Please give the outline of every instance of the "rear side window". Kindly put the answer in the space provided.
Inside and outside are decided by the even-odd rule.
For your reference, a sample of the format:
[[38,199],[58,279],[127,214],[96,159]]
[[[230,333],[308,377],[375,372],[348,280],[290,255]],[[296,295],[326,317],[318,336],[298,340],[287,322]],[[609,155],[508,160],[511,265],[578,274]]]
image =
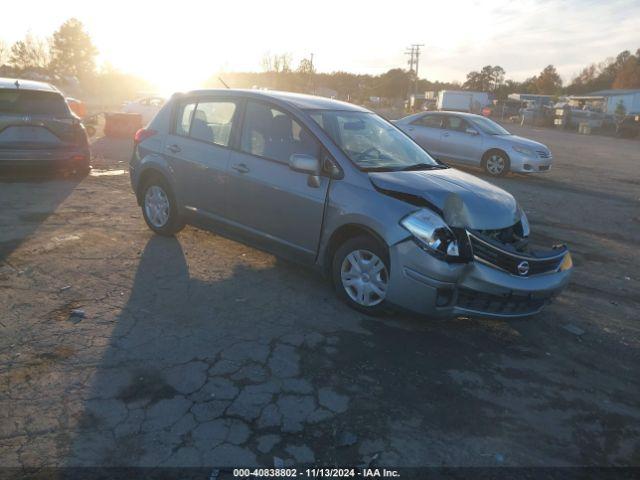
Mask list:
[[196,105],[195,101],[192,103],[185,103],[179,105],[176,117],[175,134],[182,136],[188,136],[193,115]]
[[189,136],[196,139],[205,141],[223,146],[228,146],[236,107],[235,102],[225,101],[213,101],[204,101],[197,104],[190,131]]
[[4,113],[24,115],[50,115],[60,117],[68,117],[70,114],[68,107],[63,97],[60,93],[29,90],[11,89],[0,89],[0,112]]
[[241,140],[241,148],[244,152],[282,162],[288,162],[291,155],[296,154],[306,154],[318,158],[320,150],[319,142],[301,125],[288,114],[280,110],[261,103],[249,101],[247,104]]
[[426,127],[435,128],[441,128],[443,119],[443,117],[439,115],[427,115],[413,121],[412,124]]

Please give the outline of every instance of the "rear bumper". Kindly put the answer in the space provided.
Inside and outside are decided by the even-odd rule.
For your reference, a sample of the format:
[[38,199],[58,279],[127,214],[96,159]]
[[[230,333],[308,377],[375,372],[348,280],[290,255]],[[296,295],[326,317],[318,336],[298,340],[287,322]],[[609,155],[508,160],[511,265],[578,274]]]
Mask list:
[[435,317],[473,316],[496,318],[515,318],[533,315],[541,311],[568,283],[572,269],[527,277],[516,276],[476,261],[464,264],[453,264],[438,260],[420,249],[411,239],[400,243],[390,248],[391,264],[391,280],[387,296],[388,301],[401,307],[420,314]]
[[61,168],[85,169],[89,167],[91,158],[90,149],[87,147],[80,147],[76,148],[52,149],[24,149],[20,150],[12,149],[0,149],[0,169],[20,169]]

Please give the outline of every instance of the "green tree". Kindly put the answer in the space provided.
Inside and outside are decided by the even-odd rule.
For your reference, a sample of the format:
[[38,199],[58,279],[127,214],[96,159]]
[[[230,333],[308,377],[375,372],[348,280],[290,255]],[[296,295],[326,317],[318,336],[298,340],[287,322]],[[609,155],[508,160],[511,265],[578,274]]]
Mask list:
[[299,73],[308,75],[311,74],[315,73],[315,68],[312,63],[310,59],[304,58],[299,62],[299,63],[297,71]]
[[59,75],[72,76],[78,78],[85,78],[95,73],[95,58],[98,52],[89,35],[84,29],[83,23],[73,17],[62,24],[60,27],[53,35],[51,47],[51,67],[54,72]]
[[535,80],[534,83],[535,93],[542,94],[558,94],[562,87],[562,82],[561,78],[553,65],[548,65]]
[[410,90],[412,83],[413,77],[411,73],[405,70],[398,68],[392,69],[379,76],[372,89],[372,95],[388,98],[406,98]]
[[474,71],[468,73],[465,83],[463,85],[463,89],[489,92],[495,92],[504,81],[505,72],[503,68],[497,65],[495,66],[487,65],[482,68],[480,72]]
[[640,48],[636,55],[629,56],[620,67],[612,84],[612,88],[618,89],[631,88],[640,88]]
[[619,100],[617,104],[614,112],[616,116],[620,117],[624,117],[626,114],[626,109],[622,100],[623,99]]

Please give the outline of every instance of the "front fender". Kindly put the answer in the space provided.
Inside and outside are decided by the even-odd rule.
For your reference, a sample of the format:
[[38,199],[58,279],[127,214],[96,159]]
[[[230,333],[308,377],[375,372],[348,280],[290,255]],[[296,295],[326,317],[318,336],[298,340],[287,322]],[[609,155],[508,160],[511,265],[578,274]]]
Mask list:
[[341,228],[347,225],[360,227],[373,233],[385,242],[388,247],[406,239],[411,236],[409,232],[400,226],[399,222],[404,216],[418,208],[400,200],[385,195],[372,188],[360,186],[344,181],[333,181],[330,186],[321,238],[318,264],[325,265],[327,260],[328,247],[333,234]]

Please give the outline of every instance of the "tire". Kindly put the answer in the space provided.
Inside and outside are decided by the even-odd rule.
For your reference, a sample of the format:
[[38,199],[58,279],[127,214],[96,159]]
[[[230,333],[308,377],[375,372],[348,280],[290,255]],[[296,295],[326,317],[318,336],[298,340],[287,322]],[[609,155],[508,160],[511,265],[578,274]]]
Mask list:
[[483,158],[482,165],[483,170],[488,174],[494,177],[504,177],[510,172],[510,161],[508,157],[504,152],[494,150],[486,153]]
[[[378,316],[389,310],[386,299],[390,278],[390,263],[387,249],[375,239],[369,236],[359,236],[348,240],[338,247],[333,256],[332,263],[332,280],[337,296],[352,308],[367,315]],[[349,280],[354,282],[350,285],[344,284]],[[360,265],[360,270],[356,268],[354,262]],[[363,265],[369,269],[362,272]],[[361,259],[361,263],[356,260]]]
[[141,191],[141,207],[145,221],[150,229],[156,233],[163,236],[173,236],[184,228],[184,223],[179,214],[174,194],[170,186],[166,180],[160,176],[153,176],[144,182]]
[[70,172],[70,177],[75,180],[81,180],[88,176],[91,172],[91,168],[88,164],[83,166],[74,168]]

